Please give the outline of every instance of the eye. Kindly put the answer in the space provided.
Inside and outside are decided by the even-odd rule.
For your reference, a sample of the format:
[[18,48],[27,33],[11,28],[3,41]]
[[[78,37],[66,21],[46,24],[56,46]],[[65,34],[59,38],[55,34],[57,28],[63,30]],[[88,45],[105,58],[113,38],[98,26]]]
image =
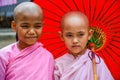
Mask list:
[[20,26],[24,29],[26,29],[30,27],[27,25],[24,25]]
[[72,37],[72,34],[66,34],[66,37]]
[[42,27],[42,25],[39,25],[35,26],[36,29],[38,29]]
[[80,37],[84,36],[84,33],[79,33],[78,36]]

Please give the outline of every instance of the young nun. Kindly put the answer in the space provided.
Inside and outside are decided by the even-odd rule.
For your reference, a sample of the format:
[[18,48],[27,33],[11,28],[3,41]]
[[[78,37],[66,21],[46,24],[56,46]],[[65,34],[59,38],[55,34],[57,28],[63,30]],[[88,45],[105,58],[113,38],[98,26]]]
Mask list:
[[24,2],[20,4],[14,9],[14,21],[12,21],[11,25],[13,29],[17,34],[18,38],[18,41],[5,47],[1,49],[0,50],[0,80],[53,80],[53,79],[54,59],[50,52],[43,48],[42,44],[37,42],[40,37],[42,33],[43,23],[43,12],[41,8],[37,4],[30,2]]
[[[89,30],[89,23],[87,18],[83,13],[75,11],[71,12],[69,12],[63,16],[61,23],[61,30],[60,34],[62,41],[64,41],[65,44],[69,51],[69,52],[60,57],[55,60],[55,70],[54,72],[55,80],[94,80],[93,67],[91,58],[92,60],[92,57],[93,59],[92,54],[95,54],[90,50],[86,48],[86,47],[88,40],[90,40],[91,37],[93,32],[90,28]],[[109,70],[102,59],[99,56],[95,56],[95,59],[98,64],[96,64],[97,74],[97,76],[98,80],[114,80]]]

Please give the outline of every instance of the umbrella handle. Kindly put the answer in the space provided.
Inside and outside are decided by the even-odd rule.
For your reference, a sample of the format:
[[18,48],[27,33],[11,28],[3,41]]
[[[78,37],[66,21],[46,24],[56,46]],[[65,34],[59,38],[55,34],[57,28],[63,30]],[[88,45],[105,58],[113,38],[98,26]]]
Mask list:
[[[98,80],[97,73],[96,64],[95,55],[96,54],[92,53],[92,60],[93,72],[94,80]],[[94,53],[94,49],[90,49],[93,51]]]

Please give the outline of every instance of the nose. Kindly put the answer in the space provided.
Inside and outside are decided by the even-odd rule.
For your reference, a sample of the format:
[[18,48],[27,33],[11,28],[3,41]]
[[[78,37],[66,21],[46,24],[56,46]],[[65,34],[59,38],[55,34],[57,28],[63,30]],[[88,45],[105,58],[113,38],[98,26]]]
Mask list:
[[76,38],[73,38],[73,43],[78,43],[79,42],[78,38],[74,37]]
[[35,34],[35,30],[32,28],[28,30],[30,31],[28,33],[32,35],[33,34]]

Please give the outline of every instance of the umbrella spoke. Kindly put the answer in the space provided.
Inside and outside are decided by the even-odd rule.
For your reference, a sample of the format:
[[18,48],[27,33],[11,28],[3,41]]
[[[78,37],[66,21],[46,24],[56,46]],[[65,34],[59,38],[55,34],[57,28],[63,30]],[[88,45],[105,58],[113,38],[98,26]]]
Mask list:
[[97,16],[95,20],[98,21],[99,18],[104,10],[104,8],[107,2],[107,0],[105,0],[104,4],[103,4],[102,8]]
[[107,25],[105,24],[110,25],[110,23],[111,23],[116,19],[120,18],[120,15],[118,15],[116,16],[110,20],[106,22],[103,23],[103,25]]
[[58,57],[62,55],[67,52],[67,49],[65,48],[59,52],[58,53],[56,56]]
[[119,10],[120,10],[120,7],[116,9],[110,14],[105,18],[102,19],[102,22],[105,22],[106,20],[110,20],[108,19],[112,17],[111,16]]
[[110,45],[118,49],[119,51],[120,49],[119,45],[117,46],[114,44],[110,43],[109,45]]
[[117,27],[113,27],[111,28],[112,30],[116,29],[120,29],[120,28],[119,24]]
[[84,10],[84,14],[86,14],[86,12],[84,0],[82,0],[82,5]]
[[44,38],[40,40],[45,40],[43,41],[47,40],[46,41],[49,39],[50,40],[58,39],[60,37],[56,37],[52,38]]
[[64,4],[68,7],[71,12],[72,10],[72,8],[67,4],[68,3],[64,1],[66,0],[63,0]]
[[58,44],[62,43],[62,41],[58,41],[60,42],[57,42],[53,43],[55,42],[45,45],[45,47],[50,47],[55,45]]
[[112,25],[111,26],[116,24],[116,25],[120,24],[120,21],[116,22],[114,22],[113,24],[113,22],[110,24],[108,25]]
[[96,0],[96,2],[93,15],[92,20],[93,21],[94,21],[96,10],[98,4],[98,0]]
[[116,61],[112,56],[110,53],[111,52],[108,52],[107,48],[103,49],[105,50],[109,57],[109,58],[113,59],[112,60],[119,69],[120,69],[120,64],[117,62]]
[[[57,47],[50,50],[53,52],[55,52],[57,50],[62,49],[60,48],[65,46],[64,45],[63,43],[62,45],[56,46]],[[56,45],[58,45],[57,43]]]
[[101,55],[108,67],[110,67],[110,66],[107,59],[106,58],[104,54],[106,54],[104,52],[100,51],[100,53]]
[[60,10],[64,13],[66,13],[66,11],[65,11],[60,7],[51,0],[47,0],[54,5]]
[[91,3],[92,3],[91,0],[89,0],[89,17],[90,19],[89,19],[91,23],[92,18],[91,20]]
[[101,20],[110,9],[116,1],[117,0],[114,0],[110,6],[108,6],[108,8],[102,15],[99,19],[100,22]]
[[43,7],[43,9],[51,14],[52,13],[54,15],[58,16],[60,18],[62,17],[60,15],[55,13],[56,12],[50,11],[50,10]]
[[75,1],[76,0],[72,0],[77,9],[78,11],[79,9]]
[[53,19],[49,17],[45,17],[46,19],[51,20],[55,22],[60,23],[60,21]]
[[108,45],[109,50],[113,52],[117,57],[120,57],[120,55],[116,52],[112,49],[114,48],[112,48],[109,46]]

